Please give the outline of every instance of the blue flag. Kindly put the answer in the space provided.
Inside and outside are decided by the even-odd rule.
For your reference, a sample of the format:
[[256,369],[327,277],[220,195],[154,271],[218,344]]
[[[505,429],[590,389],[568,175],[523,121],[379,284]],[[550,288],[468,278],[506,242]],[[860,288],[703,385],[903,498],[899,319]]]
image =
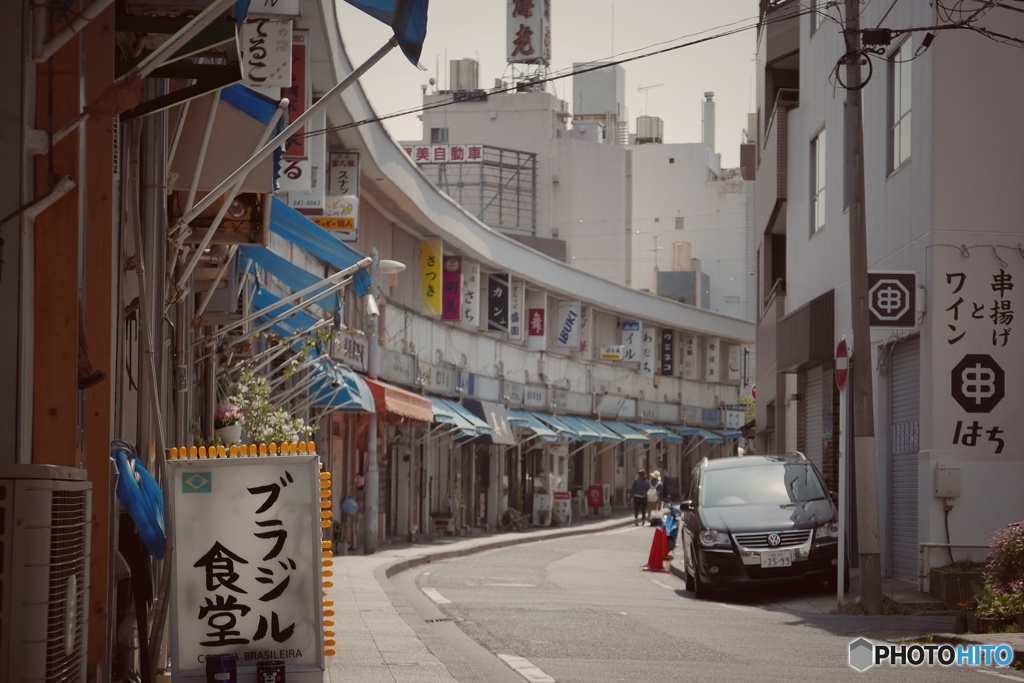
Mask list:
[[345,0],[350,4],[382,22],[392,27],[400,48],[406,56],[414,65],[418,64],[426,34],[428,0]]

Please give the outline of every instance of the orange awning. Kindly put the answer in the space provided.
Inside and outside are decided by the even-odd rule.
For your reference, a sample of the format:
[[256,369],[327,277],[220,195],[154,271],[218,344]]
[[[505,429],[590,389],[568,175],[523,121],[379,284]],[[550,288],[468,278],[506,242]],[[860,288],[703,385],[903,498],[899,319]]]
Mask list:
[[425,397],[376,379],[365,378],[373,396],[378,413],[387,413],[415,420],[430,423],[434,421],[431,401]]

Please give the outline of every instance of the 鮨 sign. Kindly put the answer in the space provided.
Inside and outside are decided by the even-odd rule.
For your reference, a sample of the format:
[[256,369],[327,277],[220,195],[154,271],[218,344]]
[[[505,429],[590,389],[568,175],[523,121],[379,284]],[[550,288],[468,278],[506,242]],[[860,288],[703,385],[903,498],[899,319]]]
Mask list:
[[254,680],[259,661],[284,660],[290,681],[322,680],[325,664],[321,551],[321,482],[317,455],[300,455],[185,459],[168,459],[174,551],[171,580],[171,659],[173,680],[206,680],[205,657],[214,654],[235,654],[239,680]]

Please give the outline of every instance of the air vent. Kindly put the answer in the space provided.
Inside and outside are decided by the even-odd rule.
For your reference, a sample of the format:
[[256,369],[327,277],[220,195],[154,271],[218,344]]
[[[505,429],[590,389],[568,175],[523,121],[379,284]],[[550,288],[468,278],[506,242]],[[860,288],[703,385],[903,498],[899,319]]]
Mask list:
[[83,470],[45,465],[15,465],[0,467],[0,680],[57,683],[85,682],[89,587],[91,488]]

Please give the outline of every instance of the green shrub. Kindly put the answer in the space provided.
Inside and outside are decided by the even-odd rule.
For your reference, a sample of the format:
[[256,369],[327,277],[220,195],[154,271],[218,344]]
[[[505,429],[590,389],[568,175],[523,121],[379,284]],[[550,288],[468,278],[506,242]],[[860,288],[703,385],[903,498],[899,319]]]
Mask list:
[[503,526],[506,530],[519,532],[526,531],[529,527],[530,523],[528,518],[518,510],[514,508],[509,508],[504,512],[502,520]]

